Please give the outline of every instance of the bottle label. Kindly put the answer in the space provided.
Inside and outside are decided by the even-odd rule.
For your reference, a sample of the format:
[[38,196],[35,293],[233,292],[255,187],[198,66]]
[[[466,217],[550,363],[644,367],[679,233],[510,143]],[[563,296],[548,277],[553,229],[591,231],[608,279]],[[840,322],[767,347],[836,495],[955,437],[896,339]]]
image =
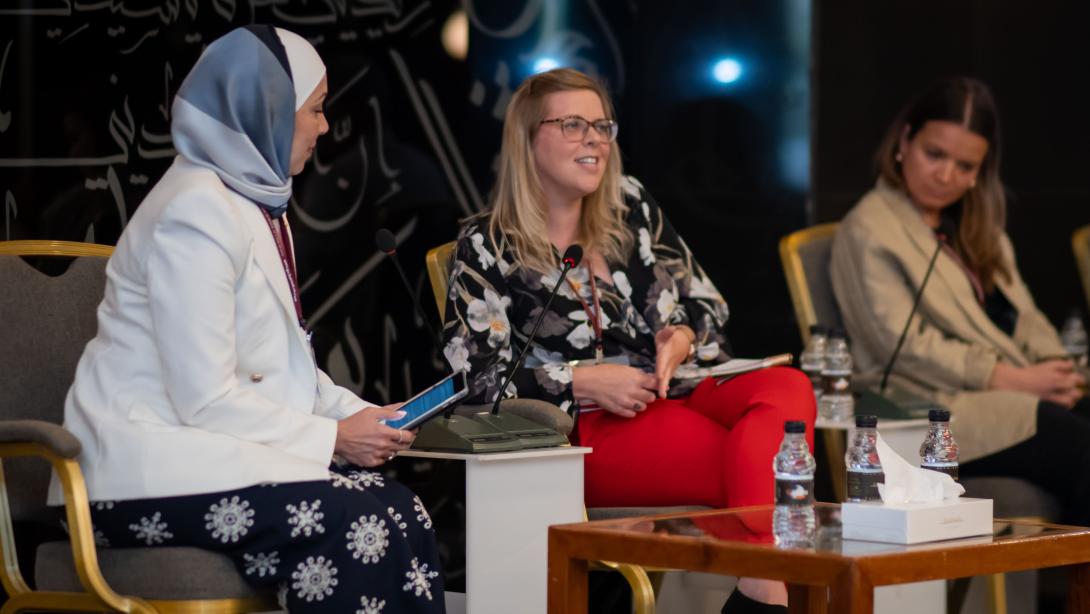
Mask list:
[[853,471],[849,470],[847,473],[846,487],[848,501],[876,501],[881,499],[877,485],[884,482],[884,472],[880,471]]
[[955,482],[959,481],[959,467],[957,463],[943,463],[941,464],[921,464],[921,468],[947,474],[951,476]]
[[803,367],[803,371],[810,379],[815,394],[820,394],[824,385],[823,382],[820,368],[810,369]]
[[776,505],[796,506],[813,504],[814,500],[813,491],[813,476],[803,477],[783,477],[777,476],[775,482],[775,499]]
[[829,375],[827,372],[823,379],[823,390],[824,394],[832,395],[847,394],[850,388],[850,378],[844,375]]

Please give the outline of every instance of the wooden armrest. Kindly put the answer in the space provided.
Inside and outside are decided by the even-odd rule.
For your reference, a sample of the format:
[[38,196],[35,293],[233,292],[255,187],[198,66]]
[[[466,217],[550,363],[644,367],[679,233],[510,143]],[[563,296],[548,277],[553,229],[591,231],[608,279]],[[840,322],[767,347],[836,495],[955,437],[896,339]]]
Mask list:
[[0,443],[35,443],[43,445],[51,452],[62,458],[69,459],[76,458],[81,451],[81,444],[77,438],[61,426],[50,422],[35,420],[5,420],[0,422]]

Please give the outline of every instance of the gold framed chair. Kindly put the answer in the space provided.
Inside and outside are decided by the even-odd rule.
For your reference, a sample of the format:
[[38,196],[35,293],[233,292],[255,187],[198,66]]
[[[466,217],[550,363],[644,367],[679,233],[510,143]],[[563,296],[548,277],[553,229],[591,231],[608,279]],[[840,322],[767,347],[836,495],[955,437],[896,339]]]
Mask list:
[[[843,326],[829,277],[832,244],[838,223],[827,223],[800,230],[783,237],[779,245],[781,260],[803,342],[809,341],[809,327],[814,324]],[[1016,478],[994,477],[990,478],[967,478],[962,481],[969,496],[994,499],[997,517],[1043,522],[1058,516],[1059,505],[1053,497],[1033,484]],[[823,435],[835,496],[841,501],[845,498],[844,434],[840,432],[825,428]],[[1007,614],[1005,574],[988,575],[988,592],[992,614]],[[1090,255],[1090,226],[1080,229],[1082,249],[1086,256],[1083,277],[1090,298]],[[956,580],[948,598],[949,611],[956,612],[963,601],[968,585]]]
[[[633,606],[636,614],[655,614],[655,589],[647,569],[641,566],[603,561],[597,561],[597,566],[601,569],[611,569],[622,574],[632,591]],[[448,242],[429,250],[424,258],[441,323],[445,321],[445,312],[449,282],[449,268],[457,242]],[[633,508],[626,515],[639,515],[643,513],[666,513],[670,511],[682,511],[689,508],[674,508],[670,509],[656,508],[641,509]],[[593,510],[585,510],[585,518],[591,519]],[[556,421],[546,420],[552,427]],[[618,516],[615,509],[609,516]],[[550,406],[558,412],[564,413],[554,406]],[[523,416],[534,420],[531,415]]]
[[1073,233],[1071,241],[1076,263],[1078,269],[1079,275],[1087,302],[1088,309],[1090,309],[1090,225],[1086,225],[1079,228]]
[[[64,398],[84,345],[96,332],[96,309],[103,295],[106,263],[113,247],[58,241],[0,241],[0,288],[0,312],[5,313],[0,333],[0,368],[7,376],[0,390],[0,580],[9,597],[0,609],[3,614],[28,610],[158,613],[212,613],[225,614],[278,609],[273,591],[257,591],[244,582],[231,561],[222,554],[186,547],[126,548],[96,548],[87,492],[78,461],[80,442],[62,426]],[[65,493],[64,515],[69,531],[68,541],[42,543],[36,550],[36,590],[30,589],[17,559],[15,524],[52,515],[44,502],[50,467],[57,472]],[[74,258],[65,273],[55,277],[46,276],[26,263],[21,256]]]

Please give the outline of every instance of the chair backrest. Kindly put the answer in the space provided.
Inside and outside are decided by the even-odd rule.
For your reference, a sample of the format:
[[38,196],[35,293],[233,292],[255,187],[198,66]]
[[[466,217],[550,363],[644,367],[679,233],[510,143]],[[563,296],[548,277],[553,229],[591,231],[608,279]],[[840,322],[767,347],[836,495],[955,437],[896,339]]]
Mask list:
[[433,248],[426,253],[426,266],[441,322],[445,324],[445,310],[449,279],[450,266],[456,243],[452,241]]
[[[86,344],[97,332],[96,310],[104,294],[106,262],[113,247],[88,244],[47,241],[0,241],[0,313],[0,420],[35,419],[62,424],[65,397],[73,379],[77,363]],[[33,518],[44,509],[50,466],[40,459],[14,458],[5,461],[4,466],[13,519]],[[33,268],[19,256],[66,256],[75,258],[61,276],[50,276]]]
[[1090,224],[1077,229],[1073,234],[1072,239],[1072,245],[1079,274],[1087,301],[1088,310],[1090,307]]
[[809,326],[819,323],[828,326],[842,326],[842,321],[833,291],[829,273],[832,243],[837,227],[837,223],[828,223],[800,230],[785,236],[780,242],[779,251],[801,336],[804,344],[809,340]]

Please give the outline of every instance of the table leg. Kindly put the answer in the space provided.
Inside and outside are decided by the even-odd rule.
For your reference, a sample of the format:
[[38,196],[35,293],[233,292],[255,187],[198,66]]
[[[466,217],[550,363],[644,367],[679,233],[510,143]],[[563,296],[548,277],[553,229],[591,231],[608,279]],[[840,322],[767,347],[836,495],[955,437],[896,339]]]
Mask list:
[[789,614],[827,614],[827,597],[828,589],[824,586],[812,586],[792,584],[787,584]]
[[560,547],[551,538],[548,553],[548,614],[587,614],[588,598],[587,579],[588,561],[570,558],[565,549]]
[[1090,564],[1081,564],[1070,567],[1067,613],[1071,614],[1077,614],[1090,612]]
[[830,599],[829,610],[837,614],[873,614],[874,602],[874,587],[870,582],[863,578],[858,569],[853,567],[845,570],[830,587]]

